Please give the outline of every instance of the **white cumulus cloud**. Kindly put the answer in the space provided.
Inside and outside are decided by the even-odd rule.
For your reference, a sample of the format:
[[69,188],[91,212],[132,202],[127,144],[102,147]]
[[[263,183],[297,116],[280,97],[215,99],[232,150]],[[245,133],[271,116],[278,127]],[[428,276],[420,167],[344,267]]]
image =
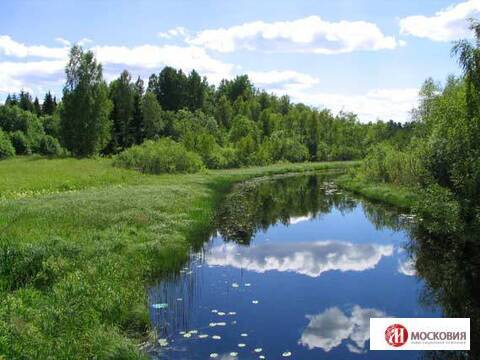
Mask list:
[[309,323],[303,332],[298,343],[310,349],[320,348],[327,352],[340,345],[344,340],[348,340],[347,347],[352,353],[364,353],[366,343],[369,339],[369,321],[371,317],[384,317],[385,313],[379,310],[371,308],[365,308],[355,305],[350,317],[337,307],[332,307],[317,315],[308,315]]
[[451,41],[471,36],[468,19],[480,16],[480,0],[470,0],[448,7],[437,12],[432,16],[417,15],[405,17],[400,20],[400,33],[441,42]]
[[0,35],[0,54],[7,56],[22,58],[31,57],[36,57],[54,59],[66,59],[68,55],[68,47],[49,47],[42,45],[26,45],[17,41],[13,40],[10,36],[6,35]]
[[233,65],[225,63],[210,56],[204,49],[194,46],[182,46],[166,45],[162,46],[152,45],[142,45],[133,47],[104,45],[106,46],[96,46],[91,48],[97,57],[99,61],[106,65],[110,64],[141,68],[144,69],[158,69],[167,65],[187,71],[195,69],[201,74],[207,76],[211,82],[217,83],[223,78],[232,76]]
[[225,53],[240,50],[254,50],[288,52],[306,52],[322,54],[332,54],[347,53],[362,50],[372,50],[393,49],[402,45],[394,36],[385,36],[376,24],[364,21],[349,21],[329,22],[318,16],[309,16],[295,20],[271,22],[257,21],[247,23],[226,28],[210,29],[201,31],[192,36],[185,39],[190,44]]
[[280,71],[274,70],[272,71],[262,71],[264,72],[254,71],[248,72],[248,75],[251,81],[258,87],[262,88],[266,88],[278,86],[282,86],[286,88],[293,88],[302,89],[311,87],[319,82],[318,78],[312,76],[307,74],[295,71],[290,70]]
[[352,112],[358,115],[360,121],[364,122],[373,121],[379,119],[387,121],[391,119],[395,121],[404,122],[410,120],[410,113],[413,108],[417,106],[418,98],[418,88],[372,89],[362,94],[345,94],[305,88],[306,89],[284,86],[286,87],[273,88],[272,91],[279,95],[287,94],[291,97],[293,101],[300,102],[313,106],[330,109],[334,113],[338,113],[339,111]]

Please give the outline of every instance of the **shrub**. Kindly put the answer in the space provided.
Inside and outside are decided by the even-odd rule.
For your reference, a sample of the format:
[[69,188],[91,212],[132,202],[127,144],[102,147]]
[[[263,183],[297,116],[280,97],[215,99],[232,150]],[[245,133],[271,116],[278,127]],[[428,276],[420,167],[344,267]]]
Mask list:
[[15,150],[12,144],[9,136],[1,130],[0,131],[0,159],[4,159],[15,155]]
[[16,131],[11,134],[11,141],[14,148],[15,148],[16,154],[20,155],[24,155],[32,153],[31,152],[31,147],[29,139],[26,136],[22,131]]
[[134,146],[122,152],[115,158],[114,165],[116,166],[136,169],[144,172],[157,174],[162,173],[171,173],[180,172],[191,173],[196,172],[203,167],[203,163],[199,155],[189,151],[181,144],[167,138],[154,141],[145,141],[142,145]]
[[384,143],[373,146],[370,148],[363,164],[362,171],[364,176],[369,179],[377,181],[390,182],[399,185],[415,185],[421,182],[424,176],[422,173],[422,159],[420,154],[415,147],[402,151],[388,144]]
[[41,138],[38,150],[40,154],[45,155],[59,155],[62,153],[62,149],[57,139],[49,135],[46,135]]

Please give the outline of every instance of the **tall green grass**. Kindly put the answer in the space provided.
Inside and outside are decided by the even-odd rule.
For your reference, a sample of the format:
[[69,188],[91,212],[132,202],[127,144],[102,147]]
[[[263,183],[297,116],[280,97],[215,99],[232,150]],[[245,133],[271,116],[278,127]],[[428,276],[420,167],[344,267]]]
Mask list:
[[186,259],[191,246],[200,243],[209,232],[215,206],[233,182],[257,176],[326,169],[346,169],[357,163],[325,163],[281,164],[265,167],[210,171],[188,175],[147,175],[136,171],[115,168],[109,159],[46,159],[31,157],[0,161],[0,321],[0,358],[15,359],[136,359],[144,357],[136,345],[149,331],[145,287],[148,281],[181,266]]

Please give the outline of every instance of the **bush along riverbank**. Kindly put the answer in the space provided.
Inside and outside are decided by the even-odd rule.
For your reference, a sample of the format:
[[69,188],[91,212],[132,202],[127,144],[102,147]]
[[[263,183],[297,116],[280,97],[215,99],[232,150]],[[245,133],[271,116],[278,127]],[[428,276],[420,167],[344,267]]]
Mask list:
[[0,162],[0,301],[0,358],[13,359],[73,359],[137,359],[145,357],[136,346],[149,331],[148,311],[144,286],[148,281],[180,267],[185,260],[192,245],[199,244],[208,236],[216,205],[234,182],[256,177],[284,173],[349,168],[358,164],[354,162],[283,164],[252,168],[206,171],[194,174],[180,174],[150,175],[131,170],[115,168],[109,159],[49,159],[25,157]]

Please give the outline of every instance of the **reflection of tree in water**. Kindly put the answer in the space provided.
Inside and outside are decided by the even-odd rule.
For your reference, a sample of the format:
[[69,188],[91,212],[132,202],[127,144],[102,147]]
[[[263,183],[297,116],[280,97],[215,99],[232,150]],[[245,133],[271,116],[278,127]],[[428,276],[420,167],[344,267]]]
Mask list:
[[393,208],[376,204],[366,201],[361,201],[364,213],[368,220],[374,225],[377,230],[390,229],[395,231],[399,231],[406,228],[406,222],[399,215],[399,211]]
[[416,267],[417,275],[424,279],[426,284],[420,300],[427,306],[441,306],[445,317],[470,317],[471,326],[471,352],[449,352],[443,351],[426,353],[424,357],[428,359],[479,359],[480,335],[480,245],[479,230],[466,230],[461,226],[462,230],[457,233],[435,234],[426,230],[423,226],[419,226],[413,231],[411,249],[416,259]]
[[332,190],[332,185],[328,181],[328,175],[310,175],[306,176],[294,176],[278,178],[270,180],[252,181],[237,186],[225,199],[219,211],[217,220],[219,232],[226,241],[233,241],[247,245],[257,232],[263,230],[276,223],[288,224],[291,218],[305,216],[314,217],[331,211],[332,207],[336,207],[341,211],[349,211],[355,207],[355,203],[343,195]]

